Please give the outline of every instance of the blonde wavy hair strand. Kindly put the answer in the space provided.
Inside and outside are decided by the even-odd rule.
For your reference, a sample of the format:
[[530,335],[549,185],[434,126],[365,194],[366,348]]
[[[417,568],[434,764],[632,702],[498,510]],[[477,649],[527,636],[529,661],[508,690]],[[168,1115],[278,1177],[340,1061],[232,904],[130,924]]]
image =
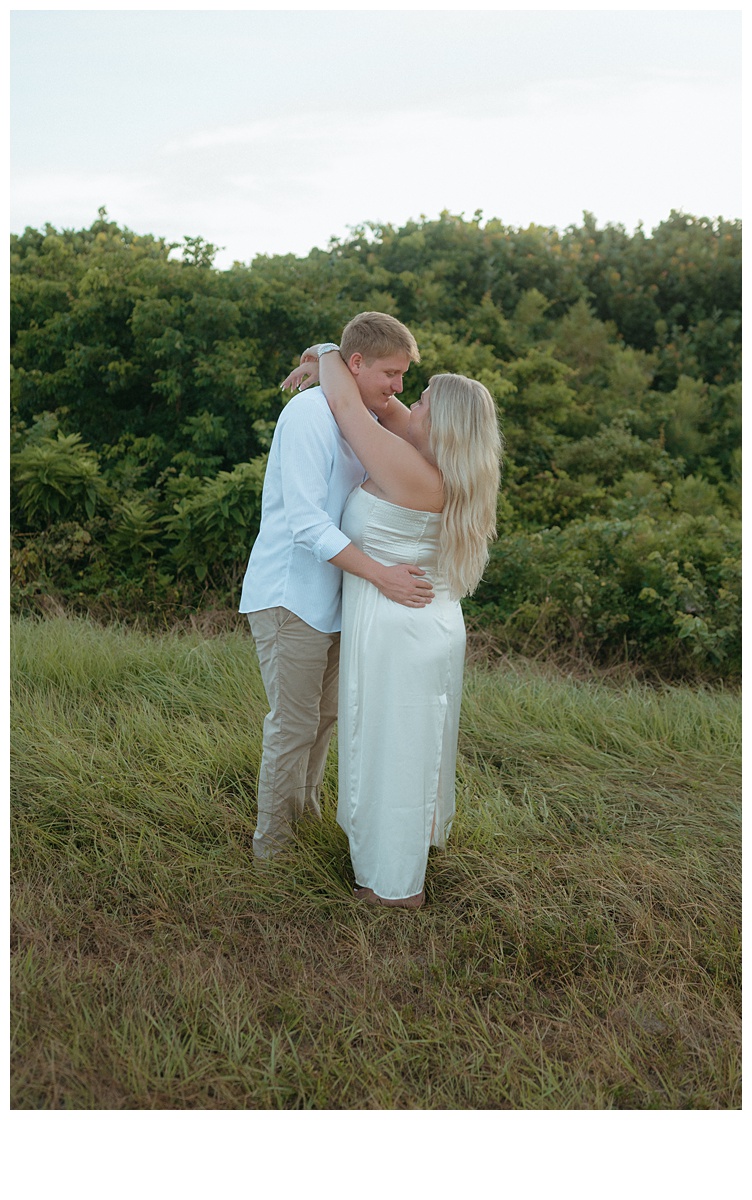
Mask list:
[[473,593],[479,584],[489,557],[489,544],[496,536],[496,516],[503,447],[496,408],[490,392],[479,382],[460,375],[445,374],[433,376],[429,382],[430,447],[443,478],[445,499],[439,553],[439,571],[454,599]]

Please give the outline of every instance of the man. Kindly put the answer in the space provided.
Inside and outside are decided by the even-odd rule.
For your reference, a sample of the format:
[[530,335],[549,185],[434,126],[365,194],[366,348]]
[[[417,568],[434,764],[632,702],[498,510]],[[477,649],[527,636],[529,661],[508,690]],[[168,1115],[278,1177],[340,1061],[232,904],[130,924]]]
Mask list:
[[[264,483],[260,531],[252,550],[242,590],[240,612],[248,614],[270,710],[264,722],[262,759],[259,773],[257,826],[254,836],[254,856],[268,859],[291,840],[295,823],[304,814],[320,818],[319,796],[330,737],[337,713],[342,570],[368,579],[391,601],[421,608],[433,598],[432,586],[418,566],[380,564],[353,545],[339,528],[348,494],[366,478],[363,467],[341,436],[321,389],[316,386],[293,398],[279,417],[271,446]],[[364,405],[388,424],[410,363],[419,361],[418,349],[410,330],[388,314],[367,312],[357,315],[344,329],[339,351],[357,383]]]

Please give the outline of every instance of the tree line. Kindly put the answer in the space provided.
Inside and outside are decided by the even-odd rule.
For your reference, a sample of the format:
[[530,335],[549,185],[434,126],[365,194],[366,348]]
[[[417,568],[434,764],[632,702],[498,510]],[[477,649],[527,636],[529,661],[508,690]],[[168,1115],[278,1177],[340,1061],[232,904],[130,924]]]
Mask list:
[[305,256],[261,256],[223,271],[213,266],[216,247],[195,236],[177,244],[122,228],[102,210],[86,230],[30,229],[11,237],[11,434],[12,598],[17,609],[31,611],[50,598],[75,611],[166,619],[203,607],[233,607],[259,520],[265,458],[284,399],[278,385],[310,340],[336,339],[350,316],[367,308],[391,312],[413,329],[422,357],[406,376],[403,398],[411,403],[436,371],[454,371],[480,379],[496,398],[507,447],[496,541],[486,577],[465,611],[508,646],[528,652],[567,647],[604,663],[624,656],[670,672],[737,674],[740,662],[741,222],[673,213],[650,233],[598,226],[592,214],[562,232],[546,227],[511,228],[477,213],[470,219],[448,213],[401,226],[365,225]]

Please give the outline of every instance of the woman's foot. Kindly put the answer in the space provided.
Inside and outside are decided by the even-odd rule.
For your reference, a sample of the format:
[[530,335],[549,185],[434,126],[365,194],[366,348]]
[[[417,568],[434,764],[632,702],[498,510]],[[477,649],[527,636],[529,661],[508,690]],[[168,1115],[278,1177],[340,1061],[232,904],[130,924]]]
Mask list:
[[355,898],[372,905],[417,909],[423,906],[425,898],[424,891],[410,897],[395,899],[386,899],[379,896],[370,888],[360,886],[356,884],[354,891]]

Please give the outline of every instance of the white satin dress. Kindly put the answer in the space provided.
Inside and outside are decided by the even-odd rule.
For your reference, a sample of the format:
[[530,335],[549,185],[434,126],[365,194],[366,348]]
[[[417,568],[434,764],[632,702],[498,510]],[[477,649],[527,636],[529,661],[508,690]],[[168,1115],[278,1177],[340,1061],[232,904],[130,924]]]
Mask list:
[[465,647],[465,626],[459,601],[451,599],[437,572],[441,515],[402,508],[357,487],[347,501],[340,527],[356,546],[381,563],[414,563],[426,570],[436,596],[425,608],[413,609],[385,598],[375,586],[356,576],[344,573],[338,721],[339,786],[337,821],[348,836],[356,886],[369,887],[383,899],[401,899],[419,894],[423,890],[429,846],[444,847],[455,812],[455,774]]

